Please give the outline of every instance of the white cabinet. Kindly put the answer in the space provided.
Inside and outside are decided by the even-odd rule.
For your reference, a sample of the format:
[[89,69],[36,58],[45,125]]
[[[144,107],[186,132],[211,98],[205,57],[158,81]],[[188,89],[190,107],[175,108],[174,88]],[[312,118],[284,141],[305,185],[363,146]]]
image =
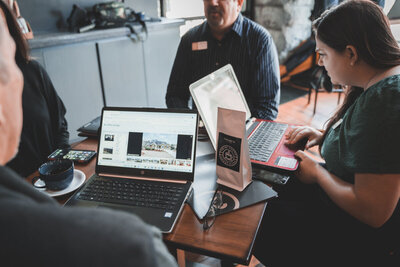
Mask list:
[[70,140],[74,142],[78,137],[76,130],[81,126],[99,115],[103,106],[103,97],[101,88],[97,57],[94,43],[82,43],[75,45],[71,45],[51,47],[43,50],[43,63],[49,75],[58,94],[62,100],[67,110],[66,117],[70,134]]
[[143,44],[139,41],[135,41],[127,37],[115,39],[100,41],[97,43],[99,51],[99,58],[104,87],[104,94],[107,106],[120,106],[124,107],[143,106],[147,106],[148,103],[147,98],[145,74],[143,54]]
[[150,32],[148,38],[144,43],[143,50],[144,48],[144,53],[148,99],[148,105],[151,107],[160,107],[158,108],[166,107],[165,96],[170,74],[180,40],[179,27],[169,28],[157,30]]

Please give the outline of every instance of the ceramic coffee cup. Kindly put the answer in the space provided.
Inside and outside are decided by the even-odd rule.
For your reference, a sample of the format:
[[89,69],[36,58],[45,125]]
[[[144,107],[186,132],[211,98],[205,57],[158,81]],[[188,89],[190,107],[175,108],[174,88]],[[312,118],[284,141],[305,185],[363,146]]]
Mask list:
[[[57,160],[47,162],[41,165],[38,170],[40,176],[32,178],[32,183],[35,187],[40,188],[44,188],[55,191],[56,190],[60,190],[64,189],[69,186],[73,179],[74,171],[74,165],[73,161],[65,159]],[[45,185],[41,186],[36,183],[39,179],[43,181]]]

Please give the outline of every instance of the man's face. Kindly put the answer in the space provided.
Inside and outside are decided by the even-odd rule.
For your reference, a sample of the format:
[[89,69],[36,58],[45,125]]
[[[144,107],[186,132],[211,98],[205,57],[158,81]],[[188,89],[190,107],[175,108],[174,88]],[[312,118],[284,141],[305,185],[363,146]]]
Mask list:
[[22,74],[15,62],[15,51],[16,47],[14,42],[8,31],[8,29],[4,21],[2,12],[0,12],[0,39],[0,164],[3,165],[14,157],[18,148],[22,126],[22,100],[23,78]]
[[203,0],[204,6],[204,10],[207,21],[210,27],[214,31],[223,31],[228,28],[232,26],[236,19],[241,9],[242,3],[243,5],[243,0]]

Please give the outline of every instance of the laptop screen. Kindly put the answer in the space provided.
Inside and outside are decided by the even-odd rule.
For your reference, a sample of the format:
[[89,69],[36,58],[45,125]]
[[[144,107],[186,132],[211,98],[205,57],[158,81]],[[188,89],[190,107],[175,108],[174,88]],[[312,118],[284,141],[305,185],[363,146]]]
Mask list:
[[400,1],[394,1],[394,3],[387,15],[389,19],[399,19],[400,17]]
[[171,112],[166,110],[154,109],[120,109],[114,110],[105,108],[103,112],[99,145],[98,152],[98,167],[104,166],[130,169],[145,170],[180,173],[193,173],[195,152],[197,124],[197,113],[191,112]]

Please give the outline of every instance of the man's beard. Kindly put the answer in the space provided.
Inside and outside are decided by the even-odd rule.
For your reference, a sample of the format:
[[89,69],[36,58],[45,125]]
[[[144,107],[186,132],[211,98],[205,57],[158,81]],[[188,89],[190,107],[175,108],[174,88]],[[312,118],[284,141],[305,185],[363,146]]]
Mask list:
[[[223,13],[218,7],[209,7],[207,11],[208,17],[208,21],[212,23],[213,26],[218,26],[220,25],[222,21]],[[212,18],[212,14],[214,13],[218,13],[219,15],[219,19],[216,20]]]

